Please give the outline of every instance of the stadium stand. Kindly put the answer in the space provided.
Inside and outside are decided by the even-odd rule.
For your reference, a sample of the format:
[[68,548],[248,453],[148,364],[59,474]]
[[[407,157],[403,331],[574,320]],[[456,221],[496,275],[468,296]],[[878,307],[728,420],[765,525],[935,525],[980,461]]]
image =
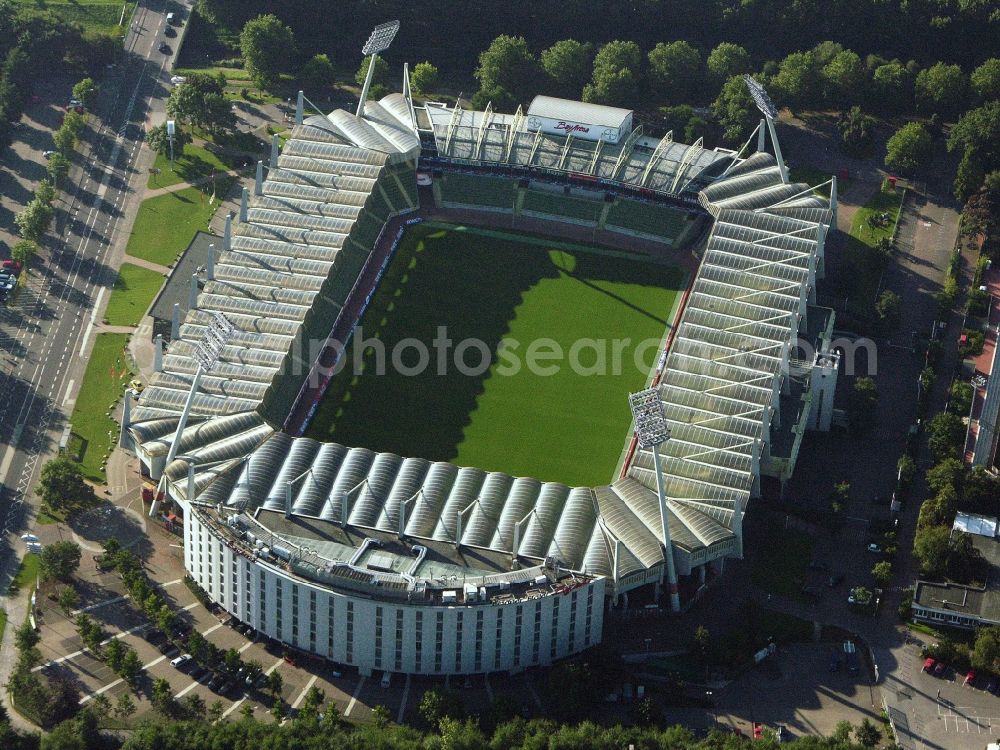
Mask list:
[[577,223],[597,224],[604,206],[603,202],[591,201],[553,192],[533,190],[528,190],[525,194],[525,198],[522,208],[523,212],[531,212],[558,217],[562,220]]
[[446,173],[440,181],[443,203],[449,203],[509,210],[513,208],[514,198],[514,184],[510,179],[457,173]]
[[684,230],[687,219],[686,212],[672,207],[625,199],[618,199],[610,208],[605,223],[608,229],[616,228],[620,230],[659,237],[677,238]]

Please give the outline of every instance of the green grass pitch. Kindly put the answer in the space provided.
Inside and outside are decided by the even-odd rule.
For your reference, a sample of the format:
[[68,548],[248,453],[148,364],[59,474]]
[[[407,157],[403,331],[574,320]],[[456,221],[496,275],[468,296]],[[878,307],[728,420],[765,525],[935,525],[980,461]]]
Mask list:
[[[409,228],[360,325],[364,339],[378,338],[385,346],[385,374],[377,374],[375,352],[366,347],[361,374],[355,373],[352,343],[347,346],[346,366],[335,376],[307,432],[310,437],[379,450],[581,486],[609,483],[618,462],[630,422],[626,394],[644,387],[686,278],[681,268],[622,253],[529,236],[429,223]],[[392,365],[392,349],[409,336],[425,343],[430,366],[420,375],[402,375]],[[489,369],[477,375],[462,374],[454,364],[456,344],[468,338],[480,339],[494,355]],[[529,345],[547,338],[562,348],[562,359],[536,361],[535,373],[527,365]],[[453,343],[446,356],[446,374],[438,374],[438,349],[431,345],[442,325]],[[419,353],[411,347],[400,350],[399,361],[408,368],[418,364]],[[469,348],[464,361],[473,367],[481,362],[481,353]],[[518,342],[518,347],[496,356],[501,340]],[[574,371],[569,353],[575,342],[580,342],[575,360],[585,371]],[[635,365],[636,345],[646,340],[642,366]],[[614,367],[614,339],[620,340],[620,368]],[[554,375],[539,369],[558,366]]]

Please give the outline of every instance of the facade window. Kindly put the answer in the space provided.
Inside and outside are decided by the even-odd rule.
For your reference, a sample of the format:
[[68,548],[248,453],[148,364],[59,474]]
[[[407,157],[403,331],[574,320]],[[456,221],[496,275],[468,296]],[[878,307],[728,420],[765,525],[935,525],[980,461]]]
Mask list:
[[571,595],[570,620],[568,637],[569,649],[572,650],[575,648],[575,640],[576,622],[578,607],[578,597],[579,589],[574,589]]
[[534,627],[533,636],[532,659],[532,664],[537,664],[539,659],[541,623],[541,601],[536,601],[534,607]]
[[516,608],[515,627],[514,656],[514,666],[519,666],[520,664],[522,630],[523,616],[523,605],[518,604]]
[[310,649],[315,652],[316,648],[316,593],[313,589],[309,591],[310,599]]
[[266,623],[266,601],[265,578],[264,572],[259,572],[259,624],[261,628],[264,628]]
[[346,659],[348,663],[353,663],[354,620],[354,603],[348,600],[347,605],[346,628],[347,628],[346,639]]
[[585,624],[585,636],[584,645],[589,646],[591,642],[592,627],[593,595],[593,586],[588,586],[588,593]]
[[415,628],[415,671],[419,672],[422,667],[422,654],[423,632],[423,612],[419,610],[415,614],[416,623]]
[[283,579],[277,577],[276,582],[276,630],[278,639],[283,641],[283,583]]
[[402,654],[403,632],[403,610],[400,608],[396,608],[396,622],[394,646],[394,670],[399,673],[402,669]]
[[298,645],[299,623],[299,586],[293,582],[292,585],[292,640],[294,645]]
[[327,643],[328,656],[332,658],[334,646],[334,600],[332,596],[328,600],[328,622],[327,626],[328,630],[328,645]]
[[442,672],[443,632],[443,621],[444,613],[440,611],[436,613],[435,653],[434,666],[434,672]]
[[383,607],[377,605],[376,610],[375,633],[375,665],[382,668],[383,627]]
[[496,630],[496,636],[494,646],[494,669],[499,669],[501,664],[501,646],[503,639],[502,635],[503,627],[503,618],[504,610],[502,607],[497,609]]
[[484,622],[484,613],[482,609],[477,610],[475,638],[476,636],[475,649],[475,657],[474,670],[478,672],[482,671],[483,630]]
[[457,613],[457,621],[455,647],[455,671],[461,671],[461,663],[463,636],[463,626],[464,612],[460,610]]
[[557,648],[560,596],[553,597],[553,606],[551,627],[550,648],[550,659],[555,659]]

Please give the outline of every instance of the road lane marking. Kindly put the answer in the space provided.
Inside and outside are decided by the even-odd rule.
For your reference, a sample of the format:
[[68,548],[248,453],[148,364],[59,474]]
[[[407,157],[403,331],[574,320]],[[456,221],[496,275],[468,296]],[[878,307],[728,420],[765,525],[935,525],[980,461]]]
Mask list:
[[313,675],[290,707],[295,711],[304,699],[310,688],[314,685],[318,678],[318,675]]
[[88,612],[101,607],[126,600],[129,597],[123,596],[119,596],[114,598],[106,600],[78,609],[72,611],[70,615],[75,616],[81,613]]

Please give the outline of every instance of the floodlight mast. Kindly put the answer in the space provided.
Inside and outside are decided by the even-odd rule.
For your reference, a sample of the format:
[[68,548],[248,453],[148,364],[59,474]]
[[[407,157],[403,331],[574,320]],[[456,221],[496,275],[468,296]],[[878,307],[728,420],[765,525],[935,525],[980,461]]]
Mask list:
[[778,116],[778,111],[767,93],[766,89],[758,81],[748,74],[744,74],[743,79],[745,84],[759,111],[764,115],[774,148],[776,160],[777,160],[782,181],[787,184],[789,180],[788,172],[782,156],[775,129],[774,122]]
[[670,429],[667,421],[663,404],[656,388],[651,388],[629,395],[629,402],[635,424],[635,431],[640,447],[651,450],[653,456],[661,521],[665,562],[661,574],[661,586],[665,576],[670,594],[670,604],[672,612],[680,612],[680,606],[677,576],[673,556],[672,543],[669,530],[668,515],[659,448],[664,443],[670,438]]
[[375,27],[363,48],[363,55],[371,57],[356,113],[358,117],[363,116],[364,110],[373,76],[376,61],[379,54],[389,48],[400,27],[400,22],[396,20],[381,24]]
[[[234,325],[221,312],[214,312],[205,332],[204,338],[197,343],[193,356],[198,364],[184,407],[170,446],[164,467],[160,490],[165,492],[166,484],[166,468],[176,457],[179,447],[182,433],[186,427],[195,396],[203,376],[214,368],[220,357],[223,348],[236,330]],[[154,500],[149,515],[154,516],[159,504]]]

